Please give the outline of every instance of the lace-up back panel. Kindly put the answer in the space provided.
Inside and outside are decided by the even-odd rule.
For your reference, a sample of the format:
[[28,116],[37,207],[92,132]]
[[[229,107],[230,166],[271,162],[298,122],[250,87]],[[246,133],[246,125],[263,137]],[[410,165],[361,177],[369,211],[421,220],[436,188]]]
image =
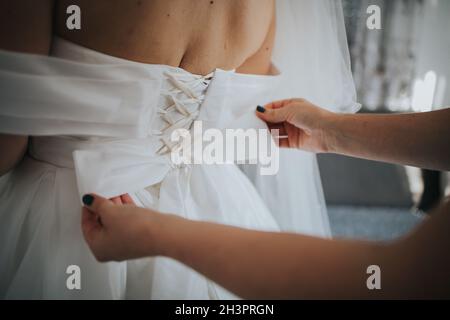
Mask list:
[[[136,64],[146,70],[145,74],[149,74],[153,78],[161,80],[158,103],[152,107],[156,109],[152,117],[148,119],[150,123],[147,139],[149,143],[147,144],[156,155],[169,156],[170,152],[180,144],[182,140],[177,143],[171,142],[171,134],[178,129],[190,129],[199,115],[201,106],[205,98],[205,95],[214,76],[214,72],[207,75],[195,75],[181,68],[164,65],[151,65],[134,62],[100,53],[56,37],[53,42],[52,55],[60,58],[80,62],[107,65],[125,65]],[[159,198],[160,183],[148,187],[135,194],[141,203],[152,206],[156,205],[155,201]],[[69,139],[79,141],[83,144],[92,142],[96,143],[110,142],[112,138],[92,137],[77,137],[69,137]]]
[[174,130],[181,129],[190,129],[193,123],[198,117],[200,106],[204,100],[205,94],[213,76],[213,73],[205,76],[194,75],[180,69],[175,70],[164,71],[165,81],[163,81],[163,86],[158,108],[158,117],[155,118],[155,122],[151,126],[152,130],[151,135],[159,136],[162,144],[161,148],[156,152],[159,154],[167,154],[177,146],[171,141],[170,137]]
[[[157,116],[153,118],[152,123],[150,125],[149,138],[157,139],[160,142],[156,150],[157,154],[162,155],[167,154],[176,147],[171,141],[170,137],[173,131],[181,128],[189,130],[194,122],[198,117],[199,111],[209,85],[214,75],[214,72],[204,76],[193,74],[181,68],[164,65],[152,65],[133,62],[94,51],[65,40],[61,38],[55,37],[53,42],[52,55],[61,58],[80,62],[98,64],[132,64],[134,63],[151,70],[152,76],[160,78],[162,82],[159,101],[157,107]],[[77,137],[77,139],[99,141],[98,137]]]

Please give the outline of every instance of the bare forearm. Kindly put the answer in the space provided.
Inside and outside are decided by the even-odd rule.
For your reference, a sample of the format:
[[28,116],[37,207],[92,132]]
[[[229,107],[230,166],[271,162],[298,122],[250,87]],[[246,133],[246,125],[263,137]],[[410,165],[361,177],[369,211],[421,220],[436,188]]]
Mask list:
[[[172,215],[164,214],[132,205],[115,205],[112,201],[96,196],[94,202],[82,199],[90,207],[83,209],[83,230],[85,238],[99,261],[121,261],[149,256],[167,256],[187,265],[241,297],[257,299],[275,298],[279,299],[302,298],[336,298],[340,299],[361,298],[450,298],[450,236],[448,230],[450,223],[450,201],[437,209],[430,218],[407,237],[388,244],[380,244],[358,241],[330,240],[298,235],[254,231],[210,223],[192,221]],[[368,290],[368,266],[379,266],[378,274],[381,284],[380,290]]]
[[329,151],[341,154],[374,160],[397,163],[425,168],[441,170],[450,170],[450,109],[425,113],[393,115],[340,115],[332,118],[327,131],[329,142]]
[[[290,234],[285,234],[251,231],[208,223],[194,222],[172,217],[161,232],[161,253],[178,260],[198,271],[241,297],[258,299],[275,298],[360,298],[377,297],[377,293],[368,290],[366,284],[367,276],[366,271],[368,266],[373,264],[384,265],[385,274],[398,272],[385,262],[389,251],[388,247],[361,242],[335,241]],[[385,296],[394,296],[394,292],[385,291]]]

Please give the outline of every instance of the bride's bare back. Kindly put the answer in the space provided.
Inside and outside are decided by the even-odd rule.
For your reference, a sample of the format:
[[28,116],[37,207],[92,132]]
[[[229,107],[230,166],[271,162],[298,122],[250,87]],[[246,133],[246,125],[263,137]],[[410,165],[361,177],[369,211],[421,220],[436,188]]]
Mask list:
[[[93,49],[126,59],[149,63],[164,64],[181,67],[195,73],[205,74],[217,67],[224,69],[235,69],[260,50],[267,36],[274,14],[274,0],[138,0],[134,1],[112,0],[59,0],[56,9],[56,33],[67,39]],[[66,25],[66,8],[73,3],[82,9],[82,27],[80,31],[67,30]]]
[[[274,0],[94,0],[1,0],[0,5],[0,49],[41,54],[46,54],[50,52],[52,37],[56,34],[68,40],[101,52],[126,59],[147,63],[164,64],[181,67],[195,74],[207,74],[216,68],[227,69],[236,69],[243,73],[266,74],[271,72],[271,52],[274,38],[275,26],[274,14],[275,10]],[[0,159],[0,175],[12,168],[20,159],[26,147],[27,138],[0,135],[0,150],[9,149],[8,156]],[[67,30],[66,20],[69,16],[66,12],[68,5],[78,5],[81,10],[81,30]]]

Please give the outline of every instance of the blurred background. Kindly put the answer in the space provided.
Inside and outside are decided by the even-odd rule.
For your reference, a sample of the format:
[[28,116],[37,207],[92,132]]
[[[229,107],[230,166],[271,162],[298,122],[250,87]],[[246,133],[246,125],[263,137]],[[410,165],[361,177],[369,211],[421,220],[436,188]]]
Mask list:
[[[423,112],[450,106],[450,0],[342,0],[343,4],[349,48],[351,53],[352,67],[358,94],[358,100],[363,106],[362,113],[378,113]],[[327,201],[332,229],[334,236],[381,240],[393,239],[407,232],[423,219],[445,194],[449,193],[448,173],[438,172],[401,166],[391,165],[333,155],[319,155],[319,162],[325,195]],[[366,11],[370,5],[377,5],[381,10],[381,30],[369,30],[366,23],[370,14]]]

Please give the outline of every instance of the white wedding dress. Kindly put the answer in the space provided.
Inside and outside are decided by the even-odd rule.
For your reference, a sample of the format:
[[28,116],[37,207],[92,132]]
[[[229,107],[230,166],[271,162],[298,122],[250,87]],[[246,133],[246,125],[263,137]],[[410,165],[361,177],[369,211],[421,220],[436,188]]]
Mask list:
[[[291,81],[293,76],[302,84],[302,77],[290,72],[306,66],[284,57],[283,40],[275,46],[283,52],[273,57],[282,74],[270,76],[246,75],[218,69],[208,76],[194,75],[180,68],[132,62],[96,52],[55,37],[51,57],[0,51],[0,133],[31,135],[29,152],[19,166],[0,180],[0,298],[109,299],[135,298],[142,299],[218,299],[235,298],[232,294],[189,268],[173,260],[161,257],[116,263],[99,264],[92,255],[83,239],[80,226],[81,196],[92,191],[109,198],[128,192],[138,205],[176,214],[191,219],[210,221],[259,230],[287,230],[325,236],[330,234],[315,156],[299,152],[282,152],[280,160],[280,173],[276,176],[260,177],[258,166],[214,165],[175,166],[167,153],[171,147],[166,138],[177,128],[189,128],[195,120],[202,121],[204,128],[260,128],[265,126],[254,114],[255,106],[275,99],[302,96],[338,111],[353,111],[357,108],[348,68],[335,79],[324,79],[323,87],[331,91],[323,101],[317,90],[305,79],[300,90]],[[67,285],[68,266],[79,265],[81,273],[81,289],[70,290]],[[277,14],[288,12],[303,1],[293,2],[283,1],[277,8]],[[321,12],[329,16],[330,1],[322,1],[327,4]],[[279,22],[279,30],[293,27],[284,25],[290,19]],[[347,86],[348,94],[343,94],[343,87]],[[310,12],[318,9],[314,4]]]

